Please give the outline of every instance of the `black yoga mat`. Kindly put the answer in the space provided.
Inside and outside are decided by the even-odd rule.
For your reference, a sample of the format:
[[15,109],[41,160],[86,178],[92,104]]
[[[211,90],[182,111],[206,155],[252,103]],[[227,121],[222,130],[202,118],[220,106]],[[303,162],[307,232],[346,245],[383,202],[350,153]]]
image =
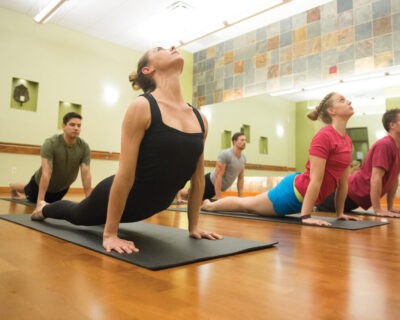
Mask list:
[[352,214],[363,215],[371,216],[375,216],[380,217],[377,215],[372,211],[370,210],[361,210],[355,209],[357,210],[352,210],[352,211],[348,213]]
[[[294,224],[298,224],[306,226],[313,226],[318,227],[333,228],[355,230],[378,226],[388,224],[388,222],[363,220],[364,221],[350,221],[338,220],[337,218],[327,217],[318,216],[312,215],[314,218],[324,220],[332,224],[329,226],[320,226],[316,225],[302,224],[299,218],[299,214],[289,215],[282,217],[276,216],[262,216],[254,214],[242,212],[222,212],[200,211],[200,213],[204,214],[229,217],[268,221]],[[185,212],[188,210],[185,208],[175,208],[171,207],[166,210],[175,211]]]
[[170,204],[173,205],[187,206],[187,202],[184,202],[180,203],[176,201],[174,201]]
[[10,201],[11,202],[28,206],[32,207],[36,207],[36,203],[32,202],[24,198],[0,198],[0,200]]
[[225,237],[221,240],[197,240],[189,237],[187,230],[170,227],[162,226],[141,222],[121,224],[119,230],[119,236],[133,241],[140,251],[134,254],[119,254],[115,252],[107,253],[102,246],[102,240],[103,226],[94,226],[86,227],[73,225],[63,220],[47,219],[40,222],[31,220],[29,215],[23,214],[10,214],[6,215],[0,215],[0,219],[10,221],[21,225],[53,236],[118,259],[152,270],[158,270],[241,253],[256,250],[268,248],[278,243],[272,242],[266,243],[230,237]]
[[389,218],[400,219],[396,217],[386,217],[378,215],[372,210],[365,210],[357,209],[352,211],[348,213],[353,214],[362,215],[371,216],[372,216],[384,218]]

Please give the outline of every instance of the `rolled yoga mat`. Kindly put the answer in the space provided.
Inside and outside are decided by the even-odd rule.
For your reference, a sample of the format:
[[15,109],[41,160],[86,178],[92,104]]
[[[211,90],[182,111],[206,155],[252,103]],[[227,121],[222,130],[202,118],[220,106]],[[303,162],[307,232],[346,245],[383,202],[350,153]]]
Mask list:
[[158,270],[236,254],[250,251],[263,249],[271,247],[277,244],[277,242],[272,242],[266,243],[230,237],[225,237],[221,240],[209,240],[205,239],[199,240],[190,238],[187,230],[163,226],[141,222],[120,224],[119,235],[122,238],[134,241],[135,245],[141,251],[133,254],[121,254],[114,252],[108,254],[102,246],[102,242],[103,226],[76,226],[63,220],[47,219],[43,221],[31,221],[30,215],[22,214],[8,214],[6,215],[0,215],[0,218],[56,237],[109,256],[152,270]]
[[[327,217],[312,215],[312,217],[326,221],[332,224],[329,226],[320,226],[316,225],[302,224],[299,218],[299,214],[288,215],[283,217],[277,216],[262,216],[254,214],[242,212],[217,212],[205,211],[201,210],[200,213],[210,215],[249,219],[276,222],[295,224],[298,224],[306,226],[310,226],[330,228],[346,229],[351,230],[357,230],[366,228],[379,226],[389,224],[385,221],[371,221],[367,220],[357,221],[349,221],[339,220],[336,218]],[[166,210],[174,211],[187,212],[187,208],[178,208],[170,207]]]
[[10,201],[11,202],[28,206],[32,207],[36,207],[36,203],[30,201],[24,198],[0,198],[0,200]]

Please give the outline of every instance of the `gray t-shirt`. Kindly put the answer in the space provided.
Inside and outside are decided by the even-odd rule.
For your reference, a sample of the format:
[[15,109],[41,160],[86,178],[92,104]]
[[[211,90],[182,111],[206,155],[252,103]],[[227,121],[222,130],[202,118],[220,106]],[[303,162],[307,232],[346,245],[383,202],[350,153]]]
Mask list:
[[[232,148],[228,149],[222,151],[219,155],[217,161],[218,161],[226,165],[225,173],[222,178],[222,184],[221,191],[227,190],[233,183],[240,173],[244,168],[246,161],[245,155],[241,154],[240,158],[237,158],[234,153]],[[213,184],[215,183],[215,171],[210,174],[210,179]]]

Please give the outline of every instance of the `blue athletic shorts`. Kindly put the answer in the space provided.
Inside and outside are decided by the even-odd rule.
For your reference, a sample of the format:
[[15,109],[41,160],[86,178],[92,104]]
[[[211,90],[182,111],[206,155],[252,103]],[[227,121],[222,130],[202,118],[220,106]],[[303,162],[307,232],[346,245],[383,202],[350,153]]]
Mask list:
[[275,211],[278,215],[283,216],[287,214],[298,213],[300,212],[302,207],[302,203],[297,197],[295,193],[294,186],[294,181],[295,177],[300,173],[296,172],[288,175],[282,179],[280,183],[275,187],[268,192],[268,197],[272,203],[273,207]]

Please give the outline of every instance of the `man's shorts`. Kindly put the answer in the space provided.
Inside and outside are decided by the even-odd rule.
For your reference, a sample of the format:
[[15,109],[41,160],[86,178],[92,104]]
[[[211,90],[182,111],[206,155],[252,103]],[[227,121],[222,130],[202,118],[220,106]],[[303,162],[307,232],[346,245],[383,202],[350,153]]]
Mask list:
[[[36,203],[37,201],[38,194],[39,188],[34,176],[32,176],[32,177],[28,184],[25,186],[24,191],[27,199],[31,202]],[[62,199],[65,195],[68,192],[69,188],[66,189],[58,192],[50,193],[52,192],[46,192],[44,200],[49,203],[51,203]]]

